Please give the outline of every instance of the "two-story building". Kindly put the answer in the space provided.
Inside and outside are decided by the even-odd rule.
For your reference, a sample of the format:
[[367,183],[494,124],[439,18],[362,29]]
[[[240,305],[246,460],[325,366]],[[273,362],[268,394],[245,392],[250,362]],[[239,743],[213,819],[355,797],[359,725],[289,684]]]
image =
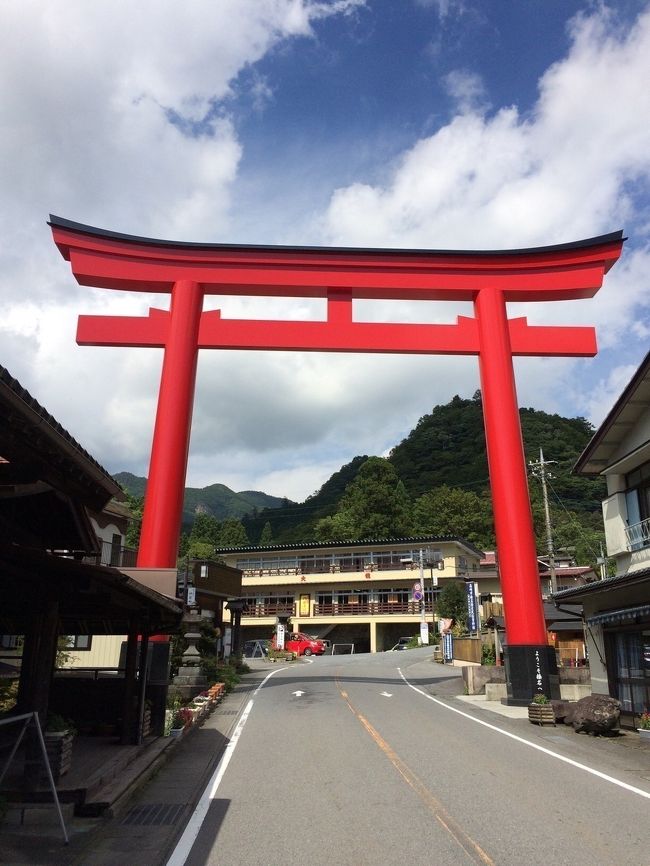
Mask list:
[[610,694],[621,700],[623,720],[633,725],[641,712],[650,707],[650,352],[648,354],[578,460],[574,471],[587,475],[603,475],[607,483],[607,498],[602,502],[608,557],[615,561],[615,575],[587,585],[557,592],[553,598],[560,607],[566,602],[583,602],[592,679],[592,692]]
[[[423,537],[285,545],[253,546],[217,549],[214,553],[228,565],[243,570],[242,593],[244,601],[241,622],[244,640],[263,640],[271,637],[278,618],[288,620],[291,628],[329,641],[332,646],[357,652],[375,652],[390,649],[401,637],[419,635],[423,618],[431,630],[435,617],[435,600],[442,586],[453,579],[473,584],[477,594],[479,569],[482,553],[462,538]],[[421,591],[424,603],[424,614],[418,595]]]

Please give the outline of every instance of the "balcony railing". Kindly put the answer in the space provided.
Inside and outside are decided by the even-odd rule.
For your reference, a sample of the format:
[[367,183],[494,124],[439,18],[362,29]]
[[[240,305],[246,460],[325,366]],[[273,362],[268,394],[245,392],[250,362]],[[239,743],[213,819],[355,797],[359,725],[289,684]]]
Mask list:
[[361,615],[366,616],[371,615],[391,615],[420,614],[420,602],[399,602],[395,603],[383,602],[360,602],[355,604],[345,603],[338,603],[314,604],[313,616],[348,616]]
[[95,556],[83,557],[83,562],[89,564],[107,566],[118,568],[136,568],[137,550],[112,544],[111,542],[105,541],[100,542],[100,552]]
[[[312,616],[319,617],[375,616],[382,615],[421,615],[420,602],[389,602],[361,601],[357,603],[314,603]],[[242,616],[257,618],[272,616],[296,616],[297,604],[292,605],[285,603],[249,603],[242,610]],[[427,614],[431,614],[431,606],[427,604]]]
[[[348,562],[344,561],[330,564],[325,562],[303,562],[298,566],[249,568],[243,568],[243,577],[271,577],[289,575],[356,573],[364,574],[379,571],[405,571],[420,570],[417,562],[405,562],[396,558],[391,559],[379,562],[367,563],[358,560]],[[428,573],[430,566],[427,562],[426,568]]]
[[646,518],[642,522],[625,527],[625,531],[627,543],[627,549],[630,551],[635,551],[650,546],[650,518]]
[[295,604],[279,603],[275,604],[271,603],[267,604],[261,603],[254,603],[250,604],[246,604],[242,610],[242,615],[246,617],[288,616],[295,616]]

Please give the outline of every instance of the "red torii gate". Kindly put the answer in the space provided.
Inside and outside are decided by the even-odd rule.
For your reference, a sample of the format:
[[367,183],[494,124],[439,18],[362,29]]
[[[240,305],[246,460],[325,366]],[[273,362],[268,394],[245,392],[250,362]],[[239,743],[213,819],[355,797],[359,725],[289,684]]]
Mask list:
[[[506,658],[509,703],[527,703],[534,692],[557,693],[555,655],[547,644],[512,360],[513,355],[592,356],[597,352],[593,327],[531,327],[525,318],[507,319],[506,302],[569,300],[593,297],[600,287],[605,273],[619,259],[624,239],[621,232],[556,246],[504,251],[435,251],[207,244],[162,241],[110,232],[51,216],[50,224],[56,244],[80,284],[103,288],[172,294],[169,311],[151,309],[148,317],[79,316],[77,341],[81,345],[160,347],[164,355],[138,561],[138,567],[174,567],[176,560],[188,453],[198,352],[200,348],[478,355],[490,478],[508,642]],[[220,312],[202,310],[204,294],[327,298],[326,321],[254,321],[221,318]],[[473,301],[475,317],[459,317],[454,325],[371,323],[354,322],[352,314],[353,299],[450,300]]]

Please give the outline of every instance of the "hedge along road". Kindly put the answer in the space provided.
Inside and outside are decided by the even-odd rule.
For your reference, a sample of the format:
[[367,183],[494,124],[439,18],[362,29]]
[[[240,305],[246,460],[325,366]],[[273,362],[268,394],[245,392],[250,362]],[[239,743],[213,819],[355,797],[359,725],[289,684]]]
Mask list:
[[325,657],[273,671],[256,692],[243,713],[233,739],[168,865],[276,866],[299,857],[309,866],[393,866],[397,863],[426,864],[545,864],[549,862],[610,866],[616,863],[648,865],[646,834],[650,809],[650,760],[644,751],[631,752],[612,740],[598,740],[477,711],[452,697],[435,696],[458,689],[458,671],[431,663],[427,648],[402,653]]

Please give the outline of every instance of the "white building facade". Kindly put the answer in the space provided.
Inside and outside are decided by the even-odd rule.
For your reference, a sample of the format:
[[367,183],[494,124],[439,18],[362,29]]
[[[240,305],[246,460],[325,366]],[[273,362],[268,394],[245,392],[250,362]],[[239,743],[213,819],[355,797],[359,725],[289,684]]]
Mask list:
[[243,641],[270,639],[279,618],[288,621],[292,630],[328,640],[332,646],[353,646],[355,652],[376,652],[390,649],[402,637],[419,635],[423,621],[431,632],[436,630],[435,602],[441,588],[452,579],[471,585],[478,598],[481,552],[463,539],[426,536],[411,538],[258,546],[218,549],[214,553],[228,565],[243,570],[242,595],[245,601],[242,617]]
[[582,474],[603,475],[607,483],[607,497],[602,504],[608,557],[615,561],[615,575],[585,586],[556,593],[554,599],[559,606],[565,601],[583,601],[593,692],[610,694],[621,701],[623,719],[634,726],[640,713],[650,707],[650,352],[641,365],[576,464],[576,471]]

